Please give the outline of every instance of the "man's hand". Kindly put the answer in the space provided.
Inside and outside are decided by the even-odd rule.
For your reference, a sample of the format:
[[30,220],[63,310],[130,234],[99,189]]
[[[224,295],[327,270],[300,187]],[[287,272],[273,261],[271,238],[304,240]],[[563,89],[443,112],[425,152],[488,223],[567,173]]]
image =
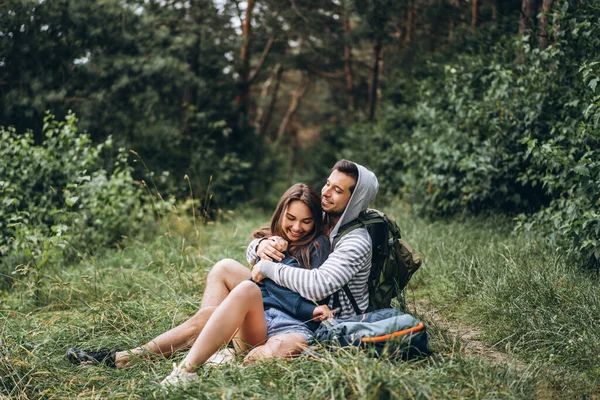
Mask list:
[[289,243],[282,238],[278,236],[272,236],[260,242],[257,248],[257,255],[261,260],[276,261],[281,261],[284,257],[283,251],[286,251]]
[[333,318],[334,314],[332,310],[326,305],[321,305],[317,307],[316,307],[313,312],[313,320],[318,321],[323,321],[329,318]]
[[264,278],[265,280],[265,277],[261,274],[260,269],[261,263],[259,260],[259,262],[255,264],[252,268],[251,273],[251,277],[253,281],[257,283],[261,283]]

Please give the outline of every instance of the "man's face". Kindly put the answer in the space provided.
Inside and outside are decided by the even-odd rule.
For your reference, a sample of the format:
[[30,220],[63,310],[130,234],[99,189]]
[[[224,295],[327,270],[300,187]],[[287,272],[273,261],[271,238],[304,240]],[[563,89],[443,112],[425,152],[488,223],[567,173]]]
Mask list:
[[322,189],[321,195],[321,204],[323,211],[331,215],[341,215],[344,211],[350,199],[352,193],[351,193],[350,188],[356,184],[356,180],[350,176],[335,169],[330,175]]

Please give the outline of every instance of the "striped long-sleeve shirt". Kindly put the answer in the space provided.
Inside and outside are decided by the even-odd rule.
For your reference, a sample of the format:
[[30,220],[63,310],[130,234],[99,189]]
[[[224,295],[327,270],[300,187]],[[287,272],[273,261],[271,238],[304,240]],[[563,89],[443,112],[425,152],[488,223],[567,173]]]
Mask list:
[[[285,265],[267,261],[261,261],[261,275],[271,279],[276,283],[295,291],[308,300],[319,301],[337,292],[339,296],[341,309],[336,316],[342,318],[349,317],[356,314],[353,307],[342,288],[347,284],[360,309],[364,311],[368,305],[368,286],[367,282],[371,266],[372,246],[370,237],[366,229],[358,228],[345,235],[337,242],[334,250],[319,268],[311,270],[285,267]],[[246,258],[250,263],[257,258],[256,249],[260,239],[255,239],[248,247]],[[333,298],[329,301],[329,306],[333,308]]]
[[[299,293],[304,298],[314,301],[320,301],[336,293],[339,297],[341,309],[336,315],[342,318],[353,316],[356,312],[342,288],[347,285],[360,310],[364,312],[367,308],[369,299],[368,280],[371,267],[372,253],[372,245],[370,236],[366,228],[358,228],[339,238],[338,232],[341,227],[350,222],[354,221],[375,197],[378,190],[378,182],[376,177],[371,171],[360,165],[355,163],[358,170],[358,178],[352,195],[343,213],[330,233],[330,240],[332,244],[332,252],[324,263],[317,269],[307,270],[289,267],[282,264],[266,261],[261,262],[260,271],[263,276],[271,279],[278,284]],[[249,262],[256,259],[257,240],[250,243],[247,256]],[[335,307],[334,302],[335,296],[331,296],[329,303],[330,308]]]

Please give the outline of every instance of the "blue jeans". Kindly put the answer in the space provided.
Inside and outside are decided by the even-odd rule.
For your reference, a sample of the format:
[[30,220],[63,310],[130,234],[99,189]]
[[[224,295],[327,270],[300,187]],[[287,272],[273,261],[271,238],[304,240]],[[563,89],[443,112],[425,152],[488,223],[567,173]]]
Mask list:
[[309,344],[314,338],[314,333],[301,321],[292,317],[284,312],[274,308],[270,308],[264,311],[267,328],[267,340],[276,335],[295,333],[303,335]]

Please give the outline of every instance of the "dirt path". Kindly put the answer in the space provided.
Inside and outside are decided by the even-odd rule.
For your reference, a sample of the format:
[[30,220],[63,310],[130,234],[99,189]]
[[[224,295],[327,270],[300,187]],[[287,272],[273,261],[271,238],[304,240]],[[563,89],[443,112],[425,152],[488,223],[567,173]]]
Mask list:
[[510,362],[514,363],[519,369],[527,365],[506,353],[493,349],[475,338],[482,333],[473,327],[462,324],[458,324],[454,321],[450,322],[446,320],[438,310],[432,304],[425,300],[421,299],[412,299],[408,306],[409,312],[413,313],[425,321],[438,327],[447,332],[450,337],[455,337],[459,339],[461,343],[461,353],[464,355],[477,355],[485,358],[494,364],[505,364]]
[[[463,356],[473,355],[481,357],[487,360],[494,365],[513,365],[521,373],[531,373],[534,371],[526,371],[532,368],[536,369],[537,367],[529,365],[509,354],[493,349],[475,338],[482,333],[474,327],[452,321],[446,320],[443,315],[436,307],[426,300],[420,299],[411,299],[410,304],[407,301],[408,311],[427,323],[432,324],[446,332],[452,338],[458,338],[461,343],[460,349]],[[545,400],[552,399],[560,399],[560,397],[553,389],[549,381],[541,378],[536,384],[535,393],[535,399]]]

